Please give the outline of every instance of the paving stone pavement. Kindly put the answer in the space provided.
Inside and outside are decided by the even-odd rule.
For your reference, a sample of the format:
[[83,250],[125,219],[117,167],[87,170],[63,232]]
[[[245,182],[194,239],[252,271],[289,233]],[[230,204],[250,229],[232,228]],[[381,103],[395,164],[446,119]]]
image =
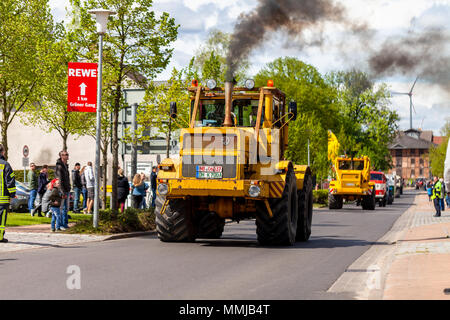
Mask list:
[[8,239],[8,243],[0,243],[0,253],[41,248],[60,247],[95,241],[101,241],[105,240],[110,236],[84,235],[55,233],[19,232],[7,232],[5,236]]
[[[428,201],[428,197],[425,192],[420,192],[416,197],[412,205],[395,223],[389,232],[381,238],[367,251],[350,266],[347,269],[330,288],[327,292],[342,293],[352,293],[356,299],[383,299],[384,291],[390,267],[395,260],[402,256],[421,253],[449,253],[450,247],[450,241],[445,241],[447,236],[450,236],[448,232],[450,225],[450,210],[443,211],[441,218],[433,217],[435,211],[434,206]],[[419,239],[419,241],[411,242],[407,236],[409,231],[415,228],[419,228],[433,225],[440,224],[442,225],[434,227],[443,230],[437,239],[430,239],[437,242],[431,243],[426,239]]]

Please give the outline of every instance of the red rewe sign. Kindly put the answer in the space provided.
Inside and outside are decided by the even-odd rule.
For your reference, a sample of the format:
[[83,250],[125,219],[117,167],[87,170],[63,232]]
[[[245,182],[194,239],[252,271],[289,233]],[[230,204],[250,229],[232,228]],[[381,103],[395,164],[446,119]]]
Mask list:
[[96,112],[97,96],[97,74],[98,67],[97,63],[87,63],[69,62],[68,67],[68,97],[67,110],[70,112]]

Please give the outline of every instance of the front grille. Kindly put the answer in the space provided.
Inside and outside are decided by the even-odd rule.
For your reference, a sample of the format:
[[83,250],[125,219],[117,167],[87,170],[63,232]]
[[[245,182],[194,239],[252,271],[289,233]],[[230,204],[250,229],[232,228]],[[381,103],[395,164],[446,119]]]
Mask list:
[[234,156],[216,156],[194,155],[186,155],[182,157],[182,177],[196,177],[196,170],[198,165],[203,165],[212,166],[217,165],[223,167],[223,178],[236,178],[236,169],[237,165],[236,162],[237,158]]

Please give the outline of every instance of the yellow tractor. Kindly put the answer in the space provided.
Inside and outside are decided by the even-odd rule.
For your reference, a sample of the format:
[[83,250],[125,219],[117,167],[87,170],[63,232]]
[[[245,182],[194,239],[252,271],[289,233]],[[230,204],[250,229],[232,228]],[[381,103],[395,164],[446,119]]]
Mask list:
[[[206,81],[207,86],[200,86],[195,79],[188,89],[191,94],[191,102],[189,122],[180,132],[180,150],[178,159],[167,158],[158,165],[156,211],[157,234],[160,240],[166,242],[190,242],[198,238],[208,239],[221,237],[226,219],[237,221],[256,218],[256,230],[258,242],[263,245],[292,245],[297,241],[307,241],[311,233],[312,209],[312,180],[310,167],[304,165],[296,165],[285,158],[288,141],[288,123],[297,117],[297,104],[291,101],[287,109],[285,94],[273,86],[273,81],[269,80],[266,87],[256,88],[253,80],[247,80],[244,87],[235,87],[235,82],[226,82],[224,87],[217,87],[215,80]],[[171,102],[171,119],[177,119],[176,102]]]
[[375,184],[370,181],[370,161],[369,157],[365,156],[361,158],[351,158],[344,156],[337,156],[339,145],[335,136],[329,131],[328,156],[332,162],[332,166],[335,173],[335,180],[331,181],[329,186],[328,201],[329,209],[342,209],[344,201],[356,201],[359,206],[360,203],[364,210],[374,210],[376,206],[375,189]]

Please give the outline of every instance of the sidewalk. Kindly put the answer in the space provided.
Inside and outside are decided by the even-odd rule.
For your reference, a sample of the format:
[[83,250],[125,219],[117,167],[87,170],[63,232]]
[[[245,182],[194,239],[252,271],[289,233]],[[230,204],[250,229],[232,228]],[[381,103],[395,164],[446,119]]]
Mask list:
[[331,293],[347,293],[360,300],[369,300],[438,299],[450,299],[450,295],[444,294],[444,290],[450,287],[450,210],[443,211],[441,218],[433,217],[435,213],[433,204],[429,201],[425,191],[417,194],[413,203],[395,222],[390,231],[373,244],[366,252],[353,263],[345,271],[327,291]]
[[[154,234],[155,232],[151,231],[147,232],[139,232],[125,233],[110,235],[69,234],[61,233],[51,231],[50,224],[41,224],[35,225],[13,227],[6,227],[5,238],[9,239],[7,244],[0,244],[0,253],[42,248],[57,247],[62,247],[90,242],[103,241],[131,237]],[[69,223],[69,227],[74,225],[74,223]]]
[[431,201],[430,203],[426,194],[421,194],[417,196],[417,206],[415,216],[411,225],[397,242],[397,247],[395,253],[394,259],[387,273],[383,298],[387,300],[398,299],[414,300],[418,299],[425,300],[450,300],[450,292],[444,293],[445,288],[450,290],[450,209],[443,210],[441,218],[433,218],[435,211]]

